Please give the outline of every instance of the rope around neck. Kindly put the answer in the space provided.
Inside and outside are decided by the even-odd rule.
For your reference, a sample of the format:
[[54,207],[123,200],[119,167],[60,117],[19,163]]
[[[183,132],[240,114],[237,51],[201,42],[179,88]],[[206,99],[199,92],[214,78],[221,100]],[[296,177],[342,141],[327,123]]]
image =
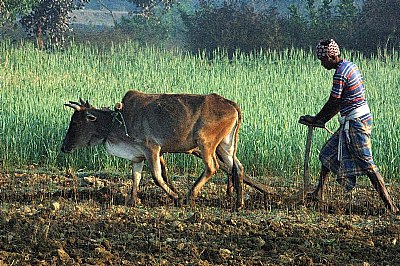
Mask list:
[[[116,120],[117,121],[122,125],[123,125],[125,133],[125,136],[129,137],[130,139],[131,137],[128,133],[127,127],[122,112],[118,111],[114,111],[113,118],[113,123]],[[118,118],[118,114],[120,116],[121,120]]]

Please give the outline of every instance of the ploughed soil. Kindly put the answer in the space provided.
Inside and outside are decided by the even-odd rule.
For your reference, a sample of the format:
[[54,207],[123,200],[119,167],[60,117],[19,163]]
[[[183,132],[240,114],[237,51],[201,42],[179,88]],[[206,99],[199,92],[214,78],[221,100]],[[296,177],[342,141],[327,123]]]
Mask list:
[[[145,173],[140,190],[141,205],[133,209],[128,204],[131,181],[129,177],[100,173],[63,173],[51,174],[32,169],[17,172],[0,171],[0,265],[400,265],[400,217],[387,212],[370,184],[363,178],[353,193],[346,193],[333,181],[329,181],[324,203],[308,202],[296,196],[297,188],[294,184],[282,185],[281,180],[270,178],[256,179],[270,187],[270,192],[263,194],[246,186],[246,206],[244,210],[234,211],[225,192],[225,177],[213,178],[204,187],[194,207],[178,206],[160,190]],[[194,176],[184,177],[174,176],[174,183],[179,191],[186,194],[195,180]],[[399,202],[400,192],[398,183],[389,183],[388,188],[395,201]]]

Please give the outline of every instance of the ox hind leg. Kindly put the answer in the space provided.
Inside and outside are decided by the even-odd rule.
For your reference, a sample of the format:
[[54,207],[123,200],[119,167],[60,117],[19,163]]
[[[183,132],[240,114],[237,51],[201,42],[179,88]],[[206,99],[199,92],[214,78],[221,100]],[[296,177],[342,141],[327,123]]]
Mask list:
[[[230,164],[226,164],[223,159],[218,150],[221,147],[218,147],[217,150],[217,159],[219,167],[225,172],[227,173],[228,177],[227,194],[228,196],[232,196],[234,187],[233,188],[232,173],[233,159],[232,161]],[[192,150],[188,153],[194,155],[199,158],[202,159],[202,155],[200,150],[196,149]]]
[[163,156],[160,155],[160,159],[161,171],[162,177],[164,181],[171,189],[173,191],[178,194],[179,194],[176,188],[172,182],[168,175],[168,172],[165,160],[163,157]]
[[[240,161],[233,154],[233,149],[231,149],[231,144],[226,142],[222,142],[217,148],[217,159],[219,167],[227,174],[227,190],[226,192],[228,196],[232,200],[233,193],[236,186],[239,193],[239,195],[243,195],[243,190],[243,186],[241,181],[237,182],[237,185],[234,184],[233,177],[233,168],[235,165],[236,172],[239,176],[235,179],[239,178],[244,180],[244,174],[243,167]],[[203,158],[202,154],[200,150],[196,149],[191,151],[189,153],[201,159]],[[244,196],[241,196],[241,199],[239,199],[238,203],[240,202],[239,206],[244,205]]]
[[227,195],[232,199],[233,193],[233,189],[235,189],[237,197],[236,208],[240,209],[244,207],[244,199],[243,186],[244,172],[243,167],[241,163],[238,159],[235,154],[235,145],[232,136],[226,136],[217,148],[217,155],[220,163],[221,169],[227,173]]
[[195,200],[204,184],[208,182],[211,176],[217,171],[219,167],[215,151],[216,147],[211,145],[213,144],[201,144],[203,145],[199,145],[201,157],[205,166],[205,168],[202,174],[196,181],[192,188],[189,196],[190,200],[190,205],[193,207],[195,203]]

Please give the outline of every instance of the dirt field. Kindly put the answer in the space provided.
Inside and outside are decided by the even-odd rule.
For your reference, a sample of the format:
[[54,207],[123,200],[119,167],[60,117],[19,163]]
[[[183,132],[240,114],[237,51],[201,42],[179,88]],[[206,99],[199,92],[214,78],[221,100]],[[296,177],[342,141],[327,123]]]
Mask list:
[[[174,206],[173,202],[145,175],[140,194],[141,204],[137,209],[125,205],[131,182],[128,178],[104,174],[50,174],[28,169],[17,173],[0,172],[0,265],[400,265],[400,216],[391,216],[384,209],[375,192],[366,180],[351,194],[343,192],[333,181],[329,183],[325,204],[303,203],[295,200],[296,188],[292,186],[283,187],[270,179],[262,179],[273,189],[270,194],[264,195],[246,186],[246,209],[238,212],[231,212],[224,190],[225,186],[223,181],[208,183],[204,188],[195,208]],[[195,177],[183,177],[175,181],[179,190],[186,193]],[[398,184],[390,184],[389,189],[397,203],[400,193]]]

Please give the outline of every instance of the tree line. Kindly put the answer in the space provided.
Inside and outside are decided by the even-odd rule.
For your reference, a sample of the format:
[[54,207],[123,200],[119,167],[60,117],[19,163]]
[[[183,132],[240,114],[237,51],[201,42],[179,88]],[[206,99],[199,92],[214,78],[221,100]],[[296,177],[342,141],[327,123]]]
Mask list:
[[[127,17],[117,24],[114,30],[140,42],[153,44],[178,45],[194,53],[206,51],[211,54],[216,49],[223,49],[230,56],[239,51],[246,53],[256,53],[261,50],[278,50],[290,48],[310,49],[319,39],[335,38],[341,46],[369,55],[375,53],[379,50],[392,51],[400,48],[400,0],[366,0],[359,6],[352,0],[307,0],[302,8],[293,4],[288,6],[287,13],[280,13],[276,5],[272,4],[265,8],[255,5],[254,1],[238,0],[225,1],[201,0],[193,6],[193,1],[159,0],[128,0],[138,7],[132,16]],[[89,0],[0,0],[0,22],[4,25],[18,17],[20,22],[30,37],[41,40],[42,47],[64,46],[71,30],[69,15],[72,10],[82,8]]]

